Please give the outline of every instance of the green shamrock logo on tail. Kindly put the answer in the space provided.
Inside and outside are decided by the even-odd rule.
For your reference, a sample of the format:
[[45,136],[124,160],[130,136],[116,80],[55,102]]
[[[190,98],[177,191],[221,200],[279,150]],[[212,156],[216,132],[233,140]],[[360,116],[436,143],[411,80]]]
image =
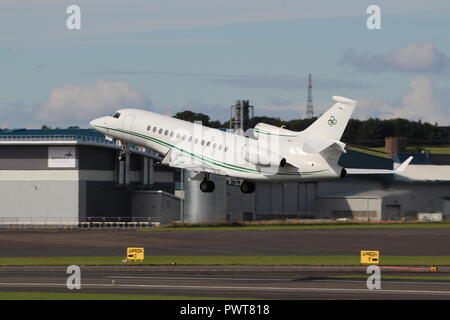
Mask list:
[[333,126],[337,124],[337,119],[333,116],[332,115],[328,121],[329,126]]

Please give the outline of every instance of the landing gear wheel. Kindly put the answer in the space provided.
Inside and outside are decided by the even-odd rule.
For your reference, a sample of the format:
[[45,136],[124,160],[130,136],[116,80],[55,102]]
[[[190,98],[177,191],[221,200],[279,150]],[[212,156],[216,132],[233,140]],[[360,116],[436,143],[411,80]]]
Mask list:
[[253,182],[247,181],[243,181],[240,187],[242,193],[253,193],[255,190],[255,184]]
[[119,153],[118,160],[120,161],[124,160],[127,154],[128,152],[129,154],[128,146],[125,144],[123,144]]
[[215,185],[213,181],[207,180],[203,180],[200,184],[200,188],[202,192],[209,193],[213,192],[215,188]]

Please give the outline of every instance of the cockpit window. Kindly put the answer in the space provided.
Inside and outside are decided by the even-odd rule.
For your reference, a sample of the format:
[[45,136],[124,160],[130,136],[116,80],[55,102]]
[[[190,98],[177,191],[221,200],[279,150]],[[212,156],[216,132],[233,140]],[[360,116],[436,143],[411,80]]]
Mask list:
[[120,116],[121,115],[120,112],[115,112],[112,116],[113,118],[117,118],[117,120]]

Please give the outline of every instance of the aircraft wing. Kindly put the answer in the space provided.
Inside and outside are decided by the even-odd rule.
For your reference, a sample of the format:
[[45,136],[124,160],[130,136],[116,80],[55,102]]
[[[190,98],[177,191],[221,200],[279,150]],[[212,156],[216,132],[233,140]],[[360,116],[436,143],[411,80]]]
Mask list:
[[373,174],[398,174],[404,172],[404,171],[411,161],[412,161],[413,157],[411,156],[405,161],[397,168],[392,170],[386,169],[362,169],[350,168],[346,169],[348,175],[352,175]]
[[[220,175],[227,175],[224,171],[220,169],[212,166],[213,165],[206,162],[201,159],[196,158],[187,153],[183,151],[172,148],[164,157],[160,164],[167,165],[171,167],[175,167],[188,170],[194,171],[200,173],[205,172]],[[192,176],[191,180],[196,180],[197,175],[193,177]]]

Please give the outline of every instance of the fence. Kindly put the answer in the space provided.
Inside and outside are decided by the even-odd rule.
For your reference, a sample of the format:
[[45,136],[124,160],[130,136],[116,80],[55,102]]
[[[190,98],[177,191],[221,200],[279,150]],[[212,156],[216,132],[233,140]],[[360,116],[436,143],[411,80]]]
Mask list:
[[[86,143],[105,144],[111,146],[119,146],[113,141],[105,139],[107,138],[85,135],[61,134],[47,134],[49,135],[41,134],[28,134],[24,135],[16,134],[0,134],[0,142],[11,141],[71,141]],[[128,145],[129,149],[135,152],[141,151],[148,155],[161,159],[163,158],[155,151],[149,150],[142,151],[140,147],[133,145]]]
[[157,219],[148,217],[93,217],[79,218],[57,217],[0,217],[0,229],[83,229],[131,229],[153,227],[160,226],[161,222]]
[[114,142],[104,139],[106,138],[84,135],[57,134],[48,134],[50,135],[41,134],[31,135],[33,134],[25,135],[3,134],[5,135],[0,135],[0,140],[5,141],[46,141],[50,140],[67,141],[76,141],[93,142],[105,144],[114,144]]

